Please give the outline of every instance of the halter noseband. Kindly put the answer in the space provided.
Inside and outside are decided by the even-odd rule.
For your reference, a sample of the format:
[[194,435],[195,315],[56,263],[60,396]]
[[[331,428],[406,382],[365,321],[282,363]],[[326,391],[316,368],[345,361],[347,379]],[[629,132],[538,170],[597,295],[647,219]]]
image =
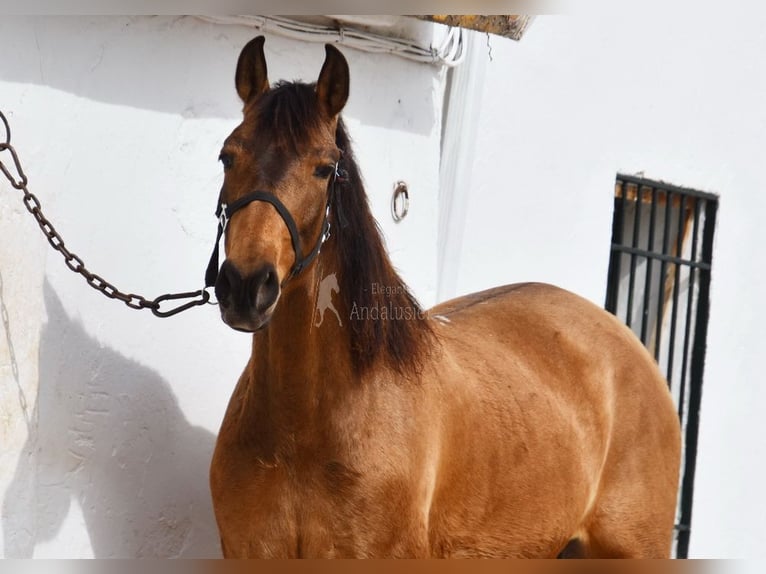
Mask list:
[[219,221],[215,245],[205,275],[205,288],[215,286],[219,272],[219,247],[221,239],[233,214],[255,201],[261,201],[272,204],[283,220],[290,234],[292,245],[295,255],[295,261],[288,276],[284,279],[283,283],[297,275],[311,263],[320,252],[322,245],[330,236],[330,226],[329,215],[336,192],[336,184],[345,182],[346,170],[341,170],[336,162],[332,181],[329,187],[324,216],[320,235],[311,251],[303,258],[301,249],[299,231],[294,219],[283,203],[272,193],[261,191],[256,191],[246,195],[229,204],[219,201],[215,214]]

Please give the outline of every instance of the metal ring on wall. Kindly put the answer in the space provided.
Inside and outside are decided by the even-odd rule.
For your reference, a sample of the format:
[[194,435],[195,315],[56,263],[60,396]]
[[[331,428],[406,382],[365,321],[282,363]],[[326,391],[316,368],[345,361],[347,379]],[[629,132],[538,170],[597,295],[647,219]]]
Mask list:
[[391,202],[391,209],[393,220],[398,223],[407,216],[409,209],[409,196],[407,184],[402,181],[398,181],[395,186]]

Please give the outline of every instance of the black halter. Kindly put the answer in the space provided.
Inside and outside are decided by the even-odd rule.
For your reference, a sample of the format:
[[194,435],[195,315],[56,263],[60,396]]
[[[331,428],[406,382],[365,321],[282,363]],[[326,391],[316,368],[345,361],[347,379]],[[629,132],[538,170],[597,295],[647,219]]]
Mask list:
[[301,250],[299,231],[295,221],[286,207],[276,196],[269,192],[257,191],[244,196],[229,204],[219,201],[215,214],[219,221],[215,245],[205,275],[205,288],[215,286],[219,271],[219,247],[221,239],[233,214],[255,201],[263,201],[272,204],[285,223],[290,234],[292,245],[295,255],[295,261],[288,276],[284,279],[283,283],[297,275],[311,263],[320,252],[322,245],[330,236],[330,226],[329,216],[333,201],[337,191],[337,184],[345,182],[346,172],[336,163],[332,181],[328,187],[328,191],[324,217],[320,234],[312,250],[304,257]]

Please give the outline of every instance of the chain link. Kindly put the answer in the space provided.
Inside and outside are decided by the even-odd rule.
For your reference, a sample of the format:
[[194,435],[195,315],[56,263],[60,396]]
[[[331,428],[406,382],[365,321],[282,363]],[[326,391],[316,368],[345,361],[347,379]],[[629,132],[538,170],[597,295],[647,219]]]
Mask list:
[[[27,189],[28,180],[16,151],[11,143],[11,133],[10,126],[4,114],[0,110],[0,117],[6,133],[5,141],[0,141],[0,153],[9,151],[13,162],[14,174],[0,159],[0,170],[14,188],[23,192],[23,204],[37,222],[41,230],[53,249],[61,254],[67,267],[84,278],[89,286],[98,291],[108,298],[119,300],[132,309],[150,309],[154,315],[162,318],[171,316],[196,306],[208,303],[211,295],[204,289],[191,292],[166,294],[150,300],[140,295],[123,293],[115,286],[100,276],[89,271],[80,257],[73,253],[66,247],[63,239],[49,220],[44,216],[39,199]],[[167,310],[161,310],[162,302],[179,300],[190,299],[187,302]]]

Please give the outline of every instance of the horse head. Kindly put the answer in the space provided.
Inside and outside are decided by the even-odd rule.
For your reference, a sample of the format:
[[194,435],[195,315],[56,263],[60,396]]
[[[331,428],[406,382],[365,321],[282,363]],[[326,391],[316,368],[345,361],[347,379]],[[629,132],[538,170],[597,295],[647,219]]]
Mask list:
[[349,91],[349,68],[344,56],[331,45],[326,45],[326,57],[316,84],[279,82],[271,88],[268,80],[263,37],[259,36],[244,47],[238,60],[235,77],[236,89],[244,105],[242,121],[225,140],[220,155],[224,170],[224,181],[219,201],[225,238],[226,258],[215,281],[215,290],[224,322],[235,329],[253,332],[268,325],[288,280],[294,279],[312,262],[329,233],[328,217],[333,186],[342,152],[335,142],[340,112],[345,105]]

